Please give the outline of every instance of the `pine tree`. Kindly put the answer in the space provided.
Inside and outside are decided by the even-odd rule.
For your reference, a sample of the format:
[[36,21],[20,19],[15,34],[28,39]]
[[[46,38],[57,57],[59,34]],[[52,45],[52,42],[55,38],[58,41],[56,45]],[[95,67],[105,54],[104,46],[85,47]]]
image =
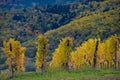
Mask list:
[[37,47],[36,60],[35,64],[36,66],[36,70],[40,70],[41,68],[42,75],[45,71],[46,61],[47,60],[48,50],[48,41],[45,36],[41,35],[38,36]]

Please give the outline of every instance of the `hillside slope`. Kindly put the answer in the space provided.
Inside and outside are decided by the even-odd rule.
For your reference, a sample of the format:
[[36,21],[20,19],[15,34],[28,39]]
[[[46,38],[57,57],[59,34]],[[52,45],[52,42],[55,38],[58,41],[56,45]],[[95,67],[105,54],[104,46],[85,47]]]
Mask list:
[[107,38],[111,35],[112,35],[116,34],[120,36],[120,11],[119,11],[120,9],[113,9],[115,10],[111,10],[107,12],[105,12],[93,13],[92,15],[81,18],[77,20],[74,20],[68,24],[61,27],[57,29],[49,31],[45,33],[45,37],[46,35],[50,41],[50,50],[54,50],[57,46],[59,42],[59,40],[60,40],[65,37],[69,37],[68,36],[73,38],[74,40],[74,47],[78,46],[84,41],[88,40],[90,38],[95,38],[99,37],[103,40]]
[[[15,7],[15,5],[20,7],[28,7],[28,6],[31,6],[34,5],[34,6],[37,5],[38,6],[48,5],[48,4],[50,5],[50,4],[53,5],[53,4],[63,4],[67,2],[71,2],[75,0],[0,0],[0,5],[8,5],[12,7],[14,6]],[[35,3],[33,4],[33,3]],[[11,5],[12,5],[12,6]]]
[[34,71],[35,69],[34,63],[35,59],[36,51],[35,40],[37,39],[37,35],[40,33],[43,33],[49,40],[49,60],[51,59],[52,53],[58,45],[59,44],[59,40],[65,37],[72,37],[74,40],[74,48],[78,46],[83,42],[90,38],[102,37],[100,38],[103,40],[112,35],[117,34],[120,36],[120,0],[105,0],[107,1],[99,2],[93,1],[86,4],[87,3],[82,4],[78,2],[75,2],[68,5],[60,5],[48,6],[32,8],[18,9],[9,9],[11,10],[5,9],[0,9],[0,54],[2,54],[2,56],[0,58],[0,69],[6,69],[7,67],[5,64],[5,59],[6,61],[5,54],[2,52],[3,40],[7,40],[11,37],[12,37],[16,40],[20,41],[22,45],[23,46],[27,47],[27,50],[25,54],[26,58],[26,71]]

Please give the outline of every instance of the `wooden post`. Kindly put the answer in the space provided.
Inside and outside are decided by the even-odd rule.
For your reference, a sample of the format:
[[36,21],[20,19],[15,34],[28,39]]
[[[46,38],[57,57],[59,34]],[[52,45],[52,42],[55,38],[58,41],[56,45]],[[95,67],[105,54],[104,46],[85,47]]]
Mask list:
[[93,63],[93,68],[96,69],[97,69],[97,54],[99,42],[97,38],[96,45],[94,54]]

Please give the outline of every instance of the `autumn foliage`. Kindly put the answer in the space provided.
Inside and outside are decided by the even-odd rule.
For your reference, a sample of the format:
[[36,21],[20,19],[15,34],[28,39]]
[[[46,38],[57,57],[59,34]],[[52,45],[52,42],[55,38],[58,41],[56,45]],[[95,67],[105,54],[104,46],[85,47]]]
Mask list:
[[[116,64],[118,68],[118,64],[120,61],[120,53],[119,49],[120,49],[118,46],[119,45],[118,41],[118,37],[115,35],[116,36],[112,36],[108,38],[108,39],[104,41],[99,43],[98,47],[97,56],[97,67],[100,68],[114,68],[115,66]],[[76,49],[76,51],[74,51],[71,53],[71,57],[72,67],[75,68],[79,68],[86,65],[91,66],[93,65],[93,61],[95,48],[96,42],[97,39],[89,39],[89,40],[84,42],[81,46]]]
[[16,72],[21,72],[25,71],[25,67],[24,62],[25,64],[25,58],[24,54],[26,50],[26,48],[21,46],[20,42],[18,41],[13,40],[15,39],[10,38],[9,41],[4,41],[4,46],[3,50],[6,55],[7,59],[6,62],[9,67],[10,67],[10,55],[12,58],[12,64],[11,64],[13,68],[13,71]]
[[36,66],[36,70],[40,70],[40,68],[43,74],[44,72],[44,71],[46,64],[47,60],[46,62],[47,58],[48,52],[48,41],[45,36],[41,35],[38,36],[37,47],[36,60],[35,64]]
[[[80,67],[88,66],[92,68],[93,67],[94,69],[99,68],[113,68],[117,69],[120,68],[120,50],[119,37],[116,35],[114,35],[103,41],[100,40],[100,38],[96,39],[89,39],[81,44],[81,46],[77,47],[75,51],[74,52],[72,48],[73,44],[73,39],[69,37],[63,38],[64,39],[60,40],[60,44],[59,44],[57,49],[54,51],[52,59],[50,62],[47,62],[48,54],[48,42],[47,38],[43,35],[39,35],[36,44],[37,44],[36,61],[35,60],[36,71],[41,71],[43,74],[46,70],[46,66],[49,64],[51,68],[65,68],[66,70],[73,69],[82,68]],[[21,46],[20,43],[20,42],[13,40],[15,39],[10,38],[8,42],[4,41],[4,46],[3,51],[5,52],[7,59],[7,61],[6,62],[10,70],[10,66],[11,68],[12,66],[13,72],[21,72],[25,71],[24,61],[25,57],[24,54],[26,50],[26,48]],[[97,48],[96,50],[96,46],[97,44]],[[96,65],[95,66],[95,67],[92,66]],[[96,61],[95,59],[96,57]]]
[[53,54],[52,62],[51,60],[50,66],[55,67],[62,67],[62,66],[66,67],[67,65],[68,63],[69,65],[70,54],[72,50],[72,48],[73,42],[71,38],[67,37],[68,38],[63,38],[60,42],[60,43],[58,47]]

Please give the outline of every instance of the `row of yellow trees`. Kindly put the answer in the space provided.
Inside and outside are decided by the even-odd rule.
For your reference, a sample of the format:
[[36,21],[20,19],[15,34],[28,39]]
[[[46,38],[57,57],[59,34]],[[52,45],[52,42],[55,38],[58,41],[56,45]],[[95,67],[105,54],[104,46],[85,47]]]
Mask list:
[[120,46],[119,48],[120,44],[118,42],[118,37],[116,36],[113,36],[109,37],[106,41],[102,42],[101,43],[99,38],[99,43],[97,52],[96,56],[93,56],[95,55],[96,43],[97,39],[89,39],[89,40],[84,42],[81,46],[76,49],[76,51],[73,51],[71,54],[71,59],[72,67],[74,68],[78,68],[84,65],[87,65],[94,66],[94,58],[96,57],[97,61],[96,59],[96,65],[98,68],[102,68],[104,65],[104,64],[108,67],[106,68],[110,68],[114,66],[116,68],[118,68],[118,62],[120,62]]
[[[54,51],[53,55],[52,60],[50,63],[50,67],[55,67],[53,68],[59,67],[63,67],[67,70],[71,69],[69,68],[75,68],[73,69],[79,68],[83,66],[89,65],[87,66],[93,66],[93,68],[102,68],[104,64],[106,67],[110,68],[114,66],[117,70],[118,66],[119,61],[120,63],[120,46],[119,42],[118,37],[119,36],[115,35],[108,38],[108,39],[102,42],[101,41],[100,39],[89,39],[89,40],[84,42],[80,47],[77,47],[75,51],[72,50],[73,44],[73,39],[69,37],[63,38],[64,39],[60,40],[60,44],[59,44],[57,49]],[[9,67],[11,77],[12,75],[13,77],[13,73],[16,72],[20,72],[25,71],[25,65],[24,67],[25,58],[24,54],[26,50],[26,48],[21,46],[19,41],[15,41],[14,39],[10,38],[8,42],[4,41],[4,46],[3,50],[5,53],[7,57],[7,61],[6,61]],[[45,36],[41,35],[38,36],[38,41],[36,42],[37,46],[36,59],[35,66],[36,64],[36,69],[37,71],[41,71],[43,73],[45,72],[45,68],[47,64],[48,50],[48,41]]]
[[[102,68],[106,66],[106,68],[111,68],[113,67],[117,69],[118,67],[118,63],[120,63],[120,46],[118,38],[119,37],[115,35],[110,37],[106,40],[102,42],[101,43],[100,39],[90,39],[87,41],[83,42],[81,46],[77,47],[75,51],[72,51],[72,39],[70,38],[66,38],[62,39],[62,42],[61,40],[60,44],[53,54],[53,56],[52,60],[50,64],[50,66],[55,67],[63,67],[61,66],[65,67],[66,63],[68,63],[68,68],[75,68],[73,69],[79,68],[85,66],[90,66],[94,68]],[[68,44],[67,41],[68,40],[70,40],[70,45],[69,47],[65,44]]]

